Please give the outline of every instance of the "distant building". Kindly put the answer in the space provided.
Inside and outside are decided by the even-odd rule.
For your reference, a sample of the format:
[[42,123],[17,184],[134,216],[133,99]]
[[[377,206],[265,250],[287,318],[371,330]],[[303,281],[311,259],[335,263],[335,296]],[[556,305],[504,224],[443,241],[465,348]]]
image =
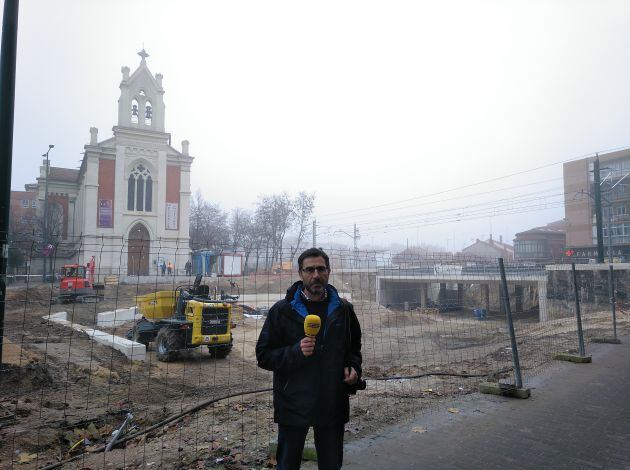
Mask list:
[[95,257],[99,271],[131,275],[148,275],[157,273],[159,259],[166,258],[175,265],[175,269],[182,272],[189,253],[189,216],[191,156],[188,141],[183,141],[181,152],[172,147],[170,134],[165,131],[165,109],[161,74],[152,75],[146,63],[147,54],[143,49],[139,54],[142,61],[132,74],[127,66],[123,67],[118,104],[118,122],[113,128],[113,136],[99,142],[98,129],[90,127],[90,142],[84,146],[85,152],[79,169],[50,167],[46,177],[46,161],[41,165],[37,183],[26,185],[27,192],[13,192],[12,200],[36,205],[38,217],[42,217],[45,195],[46,178],[48,180],[48,213],[55,212],[59,223],[57,265],[67,259],[84,263]]
[[437,262],[453,262],[462,261],[463,259],[461,255],[456,253],[441,251],[434,251],[421,247],[409,247],[391,256],[391,264],[395,266],[406,267],[410,267],[422,264],[429,264]]
[[[629,259],[630,255],[630,177],[630,148],[598,156],[600,163],[600,175],[602,196],[603,234],[604,252],[608,252],[609,241],[613,246],[613,257]],[[594,196],[594,177],[593,170],[594,156],[566,163],[563,166],[566,231],[566,247],[571,249],[574,257],[594,259],[597,257],[597,246]]]
[[497,258],[501,257],[506,261],[514,259],[514,248],[510,245],[503,242],[502,237],[500,237],[499,241],[493,239],[491,234],[490,238],[484,241],[478,239],[471,245],[462,249],[461,253],[467,256],[471,256],[485,258]]
[[514,252],[516,260],[540,263],[552,263],[560,260],[563,256],[566,245],[566,220],[560,220],[541,227],[537,227],[516,234],[514,241]]
[[36,231],[38,202],[36,191],[11,191],[10,202],[10,229],[13,234],[23,240],[28,239],[28,236]]

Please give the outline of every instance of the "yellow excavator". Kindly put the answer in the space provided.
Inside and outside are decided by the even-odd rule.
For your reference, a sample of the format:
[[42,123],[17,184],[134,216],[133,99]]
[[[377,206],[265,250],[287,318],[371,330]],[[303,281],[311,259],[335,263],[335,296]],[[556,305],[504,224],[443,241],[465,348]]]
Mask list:
[[209,286],[201,284],[202,275],[197,275],[193,284],[178,286],[173,290],[156,292],[136,297],[137,308],[142,317],[127,334],[128,339],[144,344],[148,348],[150,343],[154,341],[157,359],[166,362],[177,360],[180,352],[206,345],[212,358],[225,358],[233,348],[232,321],[232,304],[236,298],[229,296],[225,299],[217,300],[211,298],[209,294]]

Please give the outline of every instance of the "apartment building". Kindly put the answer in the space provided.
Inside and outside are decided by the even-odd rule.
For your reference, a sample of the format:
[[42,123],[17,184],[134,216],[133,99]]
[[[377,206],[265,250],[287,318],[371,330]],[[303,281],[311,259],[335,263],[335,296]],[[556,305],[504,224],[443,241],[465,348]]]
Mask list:
[[[630,260],[630,148],[618,151],[599,155],[600,167],[600,185],[602,197],[603,233],[604,250],[606,257],[611,250],[613,257],[620,261]],[[580,258],[597,259],[597,246],[594,192],[594,176],[593,169],[595,156],[563,164],[565,203],[566,235],[566,245],[573,257]]]

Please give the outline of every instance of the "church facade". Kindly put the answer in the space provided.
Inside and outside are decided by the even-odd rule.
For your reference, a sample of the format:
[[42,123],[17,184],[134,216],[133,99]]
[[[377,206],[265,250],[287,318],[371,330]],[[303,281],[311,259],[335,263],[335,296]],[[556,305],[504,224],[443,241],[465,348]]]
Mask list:
[[105,274],[132,275],[154,275],[159,272],[162,262],[172,264],[176,272],[182,272],[189,257],[189,228],[190,174],[193,157],[189,155],[189,142],[183,140],[180,151],[171,146],[171,135],[165,131],[165,108],[161,74],[152,74],[147,65],[148,54],[143,49],[139,54],[142,60],[133,74],[128,67],[122,67],[121,93],[118,102],[118,122],[113,128],[113,137],[100,140],[98,129],[91,127],[89,144],[84,146],[84,155],[79,170],[51,167],[47,170],[45,160],[36,184],[26,185],[26,190],[36,193],[39,209],[44,207],[46,179],[48,184],[48,203],[50,213],[54,207],[58,215],[58,258],[85,264],[94,256],[98,272]]

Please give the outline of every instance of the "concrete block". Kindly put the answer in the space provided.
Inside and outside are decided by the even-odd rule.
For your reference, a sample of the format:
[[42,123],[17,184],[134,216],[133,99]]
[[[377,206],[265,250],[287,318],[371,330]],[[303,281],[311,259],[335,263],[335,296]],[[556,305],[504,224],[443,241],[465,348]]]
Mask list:
[[508,384],[488,382],[482,382],[479,386],[479,391],[480,393],[497,395],[525,399],[530,397],[531,393],[531,389],[527,388],[516,388],[513,384]]
[[97,314],[97,326],[102,327],[115,327],[130,321],[136,320],[142,317],[137,312],[136,307],[131,307],[129,308],[123,308],[112,311],[101,312]]
[[592,356],[581,356],[572,354],[564,353],[557,353],[553,359],[566,361],[576,363],[592,363]]
[[607,337],[604,337],[600,338],[592,338],[590,341],[593,343],[602,343],[617,344],[621,344],[621,340],[617,338]]
[[146,358],[146,349],[145,345],[108,333],[98,330],[90,329],[86,329],[85,333],[98,343],[103,344],[119,351],[132,360],[144,361]]
[[68,321],[67,318],[67,312],[58,312],[53,314],[47,315],[42,317],[43,319],[59,325],[68,327],[72,327],[72,322]]
[[121,352],[132,360],[144,361],[146,358],[146,349],[145,345],[131,341],[125,338],[119,337],[109,333],[87,327],[67,320],[67,312],[60,312],[53,314],[42,317],[45,319],[63,326],[85,333],[95,341],[99,343],[113,348]]

